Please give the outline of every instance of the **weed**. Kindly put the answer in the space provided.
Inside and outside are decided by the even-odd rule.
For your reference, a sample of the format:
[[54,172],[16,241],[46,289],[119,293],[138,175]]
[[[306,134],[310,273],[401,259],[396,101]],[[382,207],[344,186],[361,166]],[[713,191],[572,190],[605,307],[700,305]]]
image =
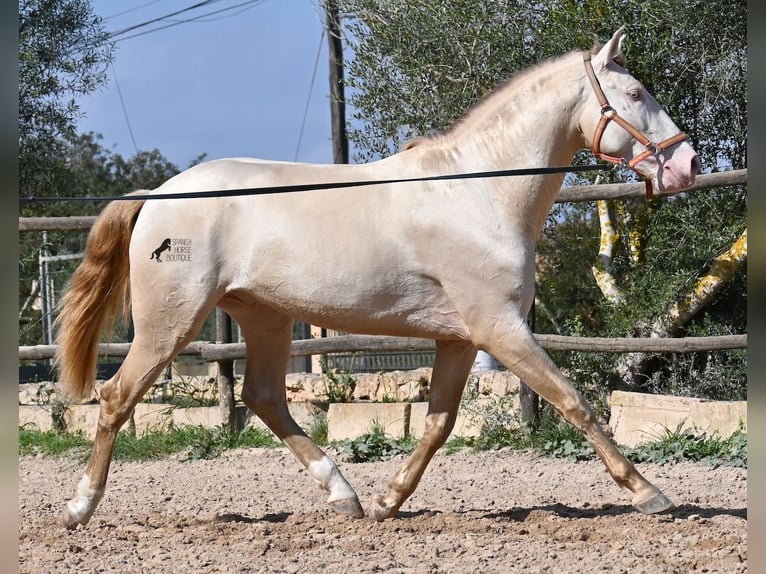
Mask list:
[[39,385],[37,392],[37,396],[38,402],[42,405],[49,405],[51,409],[52,422],[54,431],[60,433],[65,431],[66,427],[66,414],[68,410],[68,404],[56,391],[55,384],[50,382],[44,382]]
[[475,443],[475,439],[472,437],[463,437],[457,436],[448,440],[445,444],[443,448],[444,452],[448,455],[453,454],[464,449],[473,447]]
[[318,445],[325,445],[329,442],[327,438],[328,432],[328,424],[326,416],[324,414],[316,413],[313,416],[311,425],[306,429],[307,435]]
[[356,379],[354,375],[348,372],[339,370],[332,370],[328,368],[325,358],[320,356],[320,366],[324,376],[325,390],[322,399],[331,403],[344,403],[353,401],[353,397],[356,386]]
[[728,438],[722,440],[717,433],[709,434],[694,428],[683,427],[683,421],[673,430],[665,428],[663,432],[657,439],[630,450],[628,453],[631,459],[637,462],[652,462],[662,464],[674,463],[684,461],[697,461],[706,463],[716,467],[722,465],[746,468],[748,459],[747,450],[747,436],[742,426]]
[[595,453],[581,432],[558,417],[547,416],[543,418],[537,433],[533,437],[532,442],[538,451],[546,455],[573,461],[588,460],[595,458]]
[[348,457],[350,462],[370,462],[387,460],[401,454],[409,454],[413,449],[415,444],[413,438],[395,439],[386,434],[382,425],[374,421],[369,432],[353,440],[347,439],[335,442],[334,446]]
[[157,382],[152,393],[146,396],[143,402],[157,402],[166,403],[178,408],[185,408],[209,406],[215,406],[219,405],[218,386],[213,378],[198,376],[193,377],[175,376],[169,376]]
[[514,448],[523,448],[521,441],[523,438],[519,432],[521,425],[513,405],[513,395],[505,396],[480,401],[476,400],[478,396],[478,378],[476,385],[469,384],[461,402],[460,408],[466,417],[476,426],[482,428],[479,436],[474,439],[472,446],[478,450],[490,450],[510,446]]

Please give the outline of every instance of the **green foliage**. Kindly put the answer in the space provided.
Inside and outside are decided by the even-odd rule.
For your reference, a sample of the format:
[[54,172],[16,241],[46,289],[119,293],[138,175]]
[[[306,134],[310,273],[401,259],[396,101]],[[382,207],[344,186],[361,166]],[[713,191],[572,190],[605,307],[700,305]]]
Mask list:
[[311,425],[306,430],[307,434],[315,444],[322,446],[328,444],[328,424],[326,416],[316,413],[313,417]]
[[686,461],[704,462],[713,466],[723,465],[747,468],[748,457],[747,452],[747,435],[742,428],[724,440],[716,433],[709,434],[689,427],[684,428],[682,423],[673,430],[665,428],[663,433],[655,440],[645,444],[640,447],[629,450],[626,454],[635,462],[650,462],[664,464]]
[[559,418],[545,417],[538,432],[533,434],[533,444],[539,452],[548,456],[567,459],[571,461],[588,460],[595,458],[595,454],[592,448],[580,431]]
[[[196,426],[171,427],[163,431],[151,431],[137,437],[127,432],[119,433],[115,446],[114,459],[128,461],[155,460],[179,453],[185,453],[183,460],[214,459],[226,450],[239,448],[274,447],[279,445],[270,432],[250,427],[231,435],[222,426],[212,429]],[[548,411],[542,416],[539,430],[533,433],[522,426],[487,425],[477,438],[452,438],[444,447],[448,454],[464,448],[471,448],[481,451],[508,448],[515,450],[532,450],[540,454],[575,461],[595,459],[595,454],[581,433]],[[634,448],[622,448],[626,456],[636,463],[671,464],[686,461],[747,468],[747,434],[742,428],[726,439],[680,425],[674,430],[667,429],[655,440]],[[41,455],[59,457],[63,456],[84,460],[89,456],[93,444],[81,433],[42,432],[31,428],[19,427],[19,456]],[[335,441],[332,445],[352,462],[376,462],[411,453],[416,443],[412,438],[394,439],[385,433],[381,425],[373,423],[370,432],[354,440]]]
[[534,450],[544,455],[565,458],[573,461],[591,459],[594,455],[593,450],[580,432],[554,414],[548,408],[544,409],[537,428],[533,430],[522,423],[516,414],[506,406],[501,405],[502,399],[498,402],[486,404],[478,409],[484,420],[480,434],[468,444],[479,451],[509,448],[516,450]]
[[661,354],[652,355],[653,369],[652,375],[643,382],[642,390],[651,393],[702,398],[725,401],[736,401],[747,400],[747,349],[735,349],[722,351],[681,354]]
[[537,247],[538,259],[536,289],[535,326],[536,332],[564,334],[568,331],[566,323],[575,318],[591,331],[596,331],[603,327],[604,318],[599,305],[603,298],[592,276],[591,265],[595,260],[599,249],[600,237],[598,217],[593,205],[588,203],[567,204],[555,204]]
[[324,357],[320,357],[320,366],[323,374],[324,392],[321,399],[331,403],[341,403],[352,402],[354,397],[354,391],[356,387],[356,376],[346,371],[328,368]]
[[[582,434],[552,411],[548,404],[543,407],[538,428],[533,431],[522,424],[506,406],[491,402],[480,406],[474,405],[470,413],[484,417],[485,422],[478,437],[452,439],[445,446],[446,452],[450,453],[463,448],[471,448],[481,451],[509,448],[513,450],[531,450],[545,456],[564,458],[571,461],[591,460],[596,458],[595,452]],[[747,435],[742,428],[726,439],[722,439],[716,434],[710,434],[679,425],[674,431],[667,430],[654,440],[634,448],[621,448],[626,456],[635,462],[674,463],[683,461],[702,462],[716,466],[723,465],[747,468]]]
[[88,456],[93,443],[85,437],[83,432],[73,433],[60,433],[53,431],[41,431],[19,425],[19,456],[29,456],[39,454],[56,457],[65,456],[72,456],[76,458],[83,459]]
[[[167,429],[147,432],[137,437],[126,431],[119,432],[114,449],[114,460],[135,461],[161,459],[177,453],[185,453],[185,460],[217,458],[224,450],[240,448],[267,447],[274,447],[279,445],[270,432],[250,427],[232,434],[228,433],[223,426],[210,429],[199,426],[172,426]],[[45,432],[19,427],[19,455],[32,455],[40,453],[50,456],[67,456],[83,459],[88,457],[92,448],[92,441],[85,438],[82,432],[74,434],[68,433]]]
[[489,91],[512,70],[497,54],[523,54],[524,22],[504,15],[507,2],[454,1],[450,2],[415,1],[409,2],[379,2],[375,0],[350,0],[341,2],[341,11],[355,14],[345,25],[354,58],[348,62],[347,81],[350,91],[349,101],[357,111],[349,128],[349,137],[358,150],[356,158],[361,161],[395,153],[404,142],[416,135],[444,130],[474,101]]
[[113,47],[99,17],[94,15],[88,0],[19,0],[19,184],[21,196],[57,192],[60,172],[63,166],[62,151],[66,141],[74,137],[78,108],[74,97],[92,92],[106,82],[106,68],[112,57]]
[[332,445],[345,455],[350,462],[370,462],[387,460],[401,454],[409,454],[414,449],[415,441],[411,438],[395,439],[386,434],[385,429],[374,421],[369,432],[353,440],[349,439],[333,442]]
[[[690,138],[702,161],[704,172],[744,168],[747,164],[747,6],[744,0],[722,3],[681,0],[639,3],[625,0],[557,1],[545,3],[521,3],[510,0],[417,0],[411,1],[343,0],[341,11],[354,15],[344,22],[347,40],[355,55],[347,66],[348,100],[357,111],[350,123],[349,136],[360,162],[390,155],[415,136],[443,132],[475,102],[515,72],[551,56],[592,47],[595,39],[603,41],[624,24],[627,34],[625,49],[628,69],[642,81]],[[611,268],[625,299],[619,306],[605,301],[591,275],[591,265],[598,265],[599,223],[593,203],[555,206],[538,246],[536,332],[569,335],[577,317],[581,336],[641,336],[643,327],[665,314],[670,303],[688,290],[716,256],[727,249],[746,226],[746,188],[736,187],[688,194],[647,202],[635,200],[615,202],[621,214],[616,223],[621,238]],[[657,356],[645,389],[660,393],[683,388],[685,394],[720,399],[743,396],[746,391],[746,354],[726,352],[691,356]],[[678,335],[711,335],[747,332],[747,276],[745,267]],[[617,385],[613,356],[569,353],[555,358],[590,401],[604,404],[604,396]],[[632,260],[628,236],[638,232],[643,253],[639,261]],[[600,176],[605,184],[634,178],[626,169]],[[591,177],[570,177],[567,184],[592,183]],[[593,161],[586,152],[577,156],[576,163]]]

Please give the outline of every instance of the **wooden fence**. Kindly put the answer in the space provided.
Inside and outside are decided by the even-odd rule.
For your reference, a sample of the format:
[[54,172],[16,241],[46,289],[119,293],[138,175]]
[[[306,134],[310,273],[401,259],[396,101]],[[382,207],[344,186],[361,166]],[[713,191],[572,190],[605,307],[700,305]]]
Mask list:
[[[747,347],[747,335],[708,337],[668,338],[616,338],[612,339],[562,336],[554,335],[535,335],[542,346],[550,351],[573,351],[623,353],[644,352],[669,352],[680,353],[697,351],[742,348]],[[376,351],[429,351],[434,349],[433,341],[425,339],[376,336],[347,335],[326,338],[293,341],[292,357],[333,353]],[[576,202],[612,199],[643,198],[645,193],[644,183],[622,183],[563,187],[555,202]],[[39,217],[19,218],[19,232],[51,230],[88,230],[95,220],[95,216],[83,217]],[[199,341],[192,343],[182,351],[181,355],[197,355],[205,361],[226,361],[245,358],[245,345],[241,343],[220,344]],[[695,184],[688,192],[747,183],[747,169],[699,175]],[[19,346],[19,360],[41,360],[54,358],[56,345]],[[113,343],[100,345],[99,355],[105,357],[124,357],[130,347],[130,343]]]
[[[536,338],[542,347],[550,351],[569,351],[613,353],[657,352],[681,353],[742,348],[747,347],[747,335],[673,338],[610,338],[576,337],[547,334],[535,334]],[[384,351],[410,352],[415,351],[431,351],[435,349],[434,341],[429,339],[363,335],[342,335],[326,338],[296,340],[292,342],[291,357],[335,353]],[[196,341],[184,348],[179,354],[197,356],[207,362],[228,361],[245,358],[245,343],[230,343],[226,344]],[[19,360],[42,360],[54,358],[57,345],[19,346]],[[131,343],[101,343],[99,347],[99,357],[125,357],[130,349]]]
[[[536,339],[548,351],[572,351],[608,353],[667,352],[678,353],[743,348],[747,348],[747,335],[675,338],[595,338],[537,334]],[[334,337],[292,341],[291,357],[339,353],[372,352],[410,352],[435,350],[434,342],[428,339],[357,335],[343,335]],[[556,201],[560,203],[613,199],[643,198],[645,193],[644,183],[624,183],[566,187],[562,189]],[[219,372],[230,372],[231,361],[245,358],[245,343],[216,343],[197,341],[187,346],[180,354],[197,356],[208,362],[219,362]],[[96,217],[33,217],[19,219],[19,232],[51,230],[86,230],[94,223]],[[733,185],[744,185],[747,181],[747,170],[735,170],[698,176],[696,183],[688,192]],[[45,360],[55,357],[56,345],[19,346],[19,360]],[[125,357],[130,347],[130,343],[106,343],[99,346],[99,357]],[[225,412],[228,407],[221,405]]]

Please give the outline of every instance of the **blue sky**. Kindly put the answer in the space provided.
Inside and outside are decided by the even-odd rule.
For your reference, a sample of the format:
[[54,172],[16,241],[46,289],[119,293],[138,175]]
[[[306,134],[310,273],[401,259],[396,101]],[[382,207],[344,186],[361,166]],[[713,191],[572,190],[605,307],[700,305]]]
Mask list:
[[[182,169],[201,153],[207,153],[207,158],[245,156],[294,161],[307,101],[309,107],[297,160],[324,163],[332,163],[328,71],[327,38],[322,36],[323,16],[316,0],[257,0],[242,7],[149,33],[143,32],[240,4],[245,0],[222,0],[116,37],[114,65],[108,70],[108,84],[94,93],[77,99],[83,116],[78,122],[79,132],[95,132],[103,135],[102,145],[128,158],[138,150],[157,150]],[[105,19],[105,29],[112,33],[197,4],[200,0],[91,0],[94,12]],[[320,47],[316,78],[309,101],[311,80]]]

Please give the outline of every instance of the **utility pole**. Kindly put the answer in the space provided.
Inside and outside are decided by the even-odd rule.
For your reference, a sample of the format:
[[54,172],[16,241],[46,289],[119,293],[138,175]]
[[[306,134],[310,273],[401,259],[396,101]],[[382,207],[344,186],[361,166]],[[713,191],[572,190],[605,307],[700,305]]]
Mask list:
[[337,164],[347,164],[349,159],[349,150],[345,122],[344,68],[339,12],[337,0],[325,0],[324,6],[325,10],[329,49],[329,71],[331,115],[333,150],[333,161]]
[[[328,38],[330,99],[330,105],[333,151],[333,163],[338,164],[349,164],[349,151],[348,140],[345,123],[344,67],[340,20],[337,0],[324,0],[323,4],[325,12],[325,23]],[[314,326],[310,326],[310,334],[314,337],[325,338],[328,334],[327,329]],[[311,356],[311,372],[323,372],[318,356]]]

